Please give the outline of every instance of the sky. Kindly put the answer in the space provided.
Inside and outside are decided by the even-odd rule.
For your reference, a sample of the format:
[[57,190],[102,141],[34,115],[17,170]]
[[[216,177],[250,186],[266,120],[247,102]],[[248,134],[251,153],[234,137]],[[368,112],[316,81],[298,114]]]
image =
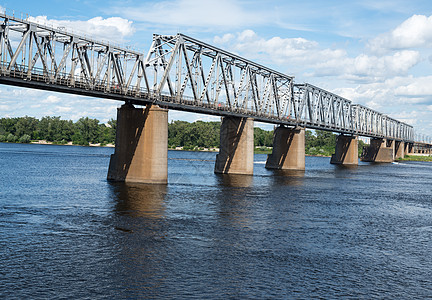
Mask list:
[[[35,21],[58,27],[62,26],[74,32],[117,43],[147,54],[154,33],[163,34],[175,34],[180,32],[284,73],[295,76],[295,83],[310,83],[414,126],[416,133],[432,136],[432,37],[432,3],[428,0],[409,1],[391,0],[331,1],[225,0],[211,1],[207,0],[125,1],[102,1],[72,0],[68,1],[0,0],[0,7],[10,14],[29,16]],[[116,117],[116,108],[120,106],[121,102],[0,85],[0,117],[33,116],[39,118],[47,115],[76,120],[87,116],[105,122]],[[169,111],[169,120],[218,120],[216,117],[175,111]]]

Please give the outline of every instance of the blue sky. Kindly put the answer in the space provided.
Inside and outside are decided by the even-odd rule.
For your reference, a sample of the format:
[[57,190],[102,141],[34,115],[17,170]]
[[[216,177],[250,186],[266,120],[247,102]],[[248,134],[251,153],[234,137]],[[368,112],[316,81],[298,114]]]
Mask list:
[[[297,83],[307,82],[316,85],[413,125],[418,133],[431,135],[432,117],[432,3],[428,1],[378,1],[374,0],[350,1],[286,1],[224,0],[112,1],[60,0],[48,1],[0,1],[0,6],[9,13],[29,15],[39,22],[66,27],[80,33],[91,34],[100,39],[114,41],[147,53],[154,33],[173,34],[180,32],[227,50],[295,77]],[[104,122],[116,116],[116,108],[122,103],[113,101],[11,87],[0,85],[0,117],[31,116],[40,117],[49,115],[76,120],[83,116],[96,118]],[[214,117],[170,111],[170,119],[195,120],[214,120]]]

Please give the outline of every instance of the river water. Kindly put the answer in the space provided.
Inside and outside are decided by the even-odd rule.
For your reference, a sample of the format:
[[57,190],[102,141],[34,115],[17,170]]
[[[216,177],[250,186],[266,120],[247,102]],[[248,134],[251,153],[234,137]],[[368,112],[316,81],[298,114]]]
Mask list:
[[356,168],[341,168],[329,164],[329,158],[306,157],[306,172],[298,174],[275,173],[264,168],[265,155],[255,155],[254,176],[220,176],[213,173],[215,153],[169,151],[169,185],[130,185],[106,182],[106,176],[111,148],[14,144],[0,144],[0,299],[56,299],[191,298],[244,299],[285,298],[289,299],[332,298],[354,298],[423,299],[432,297],[432,162],[407,162],[396,164],[361,164]]

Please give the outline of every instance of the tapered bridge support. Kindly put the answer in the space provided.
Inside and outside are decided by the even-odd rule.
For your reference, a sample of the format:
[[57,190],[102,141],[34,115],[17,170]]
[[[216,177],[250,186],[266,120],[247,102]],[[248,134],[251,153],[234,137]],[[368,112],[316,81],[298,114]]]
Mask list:
[[363,151],[361,160],[367,162],[372,162],[383,163],[394,162],[394,156],[395,144],[393,140],[389,140],[377,138],[370,139],[370,146],[364,148]]
[[254,138],[253,119],[249,118],[229,117],[223,117],[220,132],[220,149],[219,153],[216,157],[216,160],[214,172],[222,174],[236,174],[253,175],[254,143]]
[[305,170],[305,129],[303,128],[294,129],[281,126],[276,128],[274,132],[272,154],[268,155],[265,168],[269,169],[288,170]]
[[405,144],[404,142],[404,151],[405,155],[413,154],[414,152],[414,145],[415,144],[406,142]]
[[405,143],[402,141],[396,141],[395,144],[395,159],[404,158],[405,156]]
[[145,108],[136,108],[131,105],[126,104],[118,108],[117,117],[116,141],[115,152],[111,156],[107,179],[109,180],[139,183],[148,183],[167,184],[167,157],[168,135],[168,110],[162,109],[157,106],[150,105]]
[[332,156],[330,163],[333,164],[351,166],[358,166],[358,136],[353,136],[339,135],[337,138],[335,152]]

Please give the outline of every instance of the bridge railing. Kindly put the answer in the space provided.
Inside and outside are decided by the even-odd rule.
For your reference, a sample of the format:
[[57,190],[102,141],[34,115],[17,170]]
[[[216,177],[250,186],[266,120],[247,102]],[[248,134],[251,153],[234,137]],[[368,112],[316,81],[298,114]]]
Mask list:
[[415,138],[412,126],[396,120],[364,106],[354,104],[349,100],[310,84],[294,84],[294,78],[210,45],[181,34],[170,36],[154,35],[151,47],[147,55],[110,44],[13,17],[0,13],[0,82],[8,84],[109,98],[142,104],[153,103],[172,108],[218,115],[233,115],[253,118],[260,121],[293,126],[301,126],[349,134],[355,134],[372,137],[399,139],[412,142]]

